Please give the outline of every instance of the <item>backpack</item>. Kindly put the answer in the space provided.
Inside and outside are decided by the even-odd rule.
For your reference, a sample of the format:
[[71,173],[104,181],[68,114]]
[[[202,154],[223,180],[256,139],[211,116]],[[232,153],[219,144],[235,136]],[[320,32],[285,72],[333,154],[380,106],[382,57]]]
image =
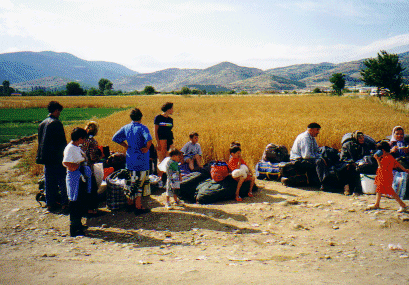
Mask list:
[[226,162],[222,161],[211,162],[211,169],[210,171],[211,177],[214,181],[219,182],[225,179],[229,174],[228,166]]
[[282,145],[276,145],[272,143],[269,143],[266,147],[263,154],[262,159],[262,161],[266,162],[277,163],[285,161],[289,161],[289,156],[288,151],[286,147]]

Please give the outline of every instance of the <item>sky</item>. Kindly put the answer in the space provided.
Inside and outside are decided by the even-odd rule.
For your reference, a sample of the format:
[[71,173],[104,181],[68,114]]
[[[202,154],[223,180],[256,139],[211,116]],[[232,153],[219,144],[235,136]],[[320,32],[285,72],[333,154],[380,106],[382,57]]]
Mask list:
[[213,1],[151,0],[0,0],[0,53],[27,51],[50,51],[70,53],[84,60],[116,62],[138,72],[147,73],[170,68],[206,68],[224,61],[228,61],[238,65],[259,68],[263,70],[297,64],[326,62],[339,63],[376,56],[380,50],[404,52],[409,50],[409,0],[401,0],[346,1],[321,0],[282,0],[236,1],[220,0]]

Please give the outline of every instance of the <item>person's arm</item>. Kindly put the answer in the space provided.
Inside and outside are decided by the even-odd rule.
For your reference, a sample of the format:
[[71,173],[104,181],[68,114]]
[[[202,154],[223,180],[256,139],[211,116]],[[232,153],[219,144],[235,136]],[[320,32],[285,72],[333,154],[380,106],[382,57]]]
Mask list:
[[142,153],[147,153],[149,150],[152,144],[152,140],[151,140],[147,142],[146,146],[140,149]]
[[374,157],[376,160],[378,164],[378,167],[381,168],[381,165],[380,158],[375,152]]
[[118,143],[118,144],[125,148],[127,151],[128,147],[128,144],[124,141],[120,143]]
[[159,125],[155,124],[155,130],[154,128],[155,137],[157,145],[157,150],[159,151],[161,150],[160,146],[158,133]]
[[64,167],[66,167],[69,171],[73,172],[71,171],[75,171],[79,168],[80,164],[81,163],[66,162],[64,162],[62,163]]

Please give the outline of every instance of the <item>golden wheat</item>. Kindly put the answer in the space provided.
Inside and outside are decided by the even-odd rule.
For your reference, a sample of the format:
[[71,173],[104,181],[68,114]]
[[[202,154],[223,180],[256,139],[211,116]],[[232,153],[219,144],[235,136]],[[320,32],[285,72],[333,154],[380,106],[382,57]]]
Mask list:
[[[290,150],[294,140],[298,134],[304,131],[310,122],[318,122],[322,128],[317,140],[320,146],[325,145],[339,149],[341,145],[341,138],[345,133],[360,130],[377,140],[384,138],[389,135],[395,125],[409,127],[409,118],[406,113],[394,110],[392,107],[381,104],[375,99],[368,99],[322,96],[248,96],[133,96],[111,97],[51,97],[14,99],[13,104],[19,105],[45,107],[50,100],[57,100],[65,107],[139,107],[143,113],[142,123],[148,126],[151,131],[152,137],[154,128],[153,121],[155,116],[161,112],[160,108],[165,102],[170,101],[174,103],[174,123],[175,147],[180,149],[188,140],[188,134],[193,131],[198,132],[205,160],[228,159],[228,150],[230,143],[235,140],[242,144],[243,156],[249,165],[254,165],[260,159],[266,145],[271,142],[277,144],[284,145]],[[120,127],[130,122],[130,109],[112,115],[106,118],[96,120],[100,125],[99,133],[96,138],[100,145],[109,145],[112,151],[124,151],[122,147],[112,142],[111,138]],[[66,127],[67,139],[74,125]],[[0,101],[3,107],[4,102]]]

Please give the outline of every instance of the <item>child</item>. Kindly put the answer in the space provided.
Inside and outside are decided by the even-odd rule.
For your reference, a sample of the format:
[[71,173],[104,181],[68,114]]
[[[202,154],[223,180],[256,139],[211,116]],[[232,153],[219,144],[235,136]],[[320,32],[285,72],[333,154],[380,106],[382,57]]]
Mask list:
[[232,170],[232,177],[238,182],[236,190],[235,197],[236,201],[242,201],[242,199],[239,195],[240,189],[244,181],[251,181],[250,188],[248,194],[249,197],[253,197],[252,190],[255,182],[255,178],[252,174],[251,170],[247,166],[245,162],[241,156],[241,149],[239,145],[232,145],[230,149],[230,158],[228,162],[228,167],[231,172]]
[[189,164],[189,169],[193,172],[195,161],[200,170],[201,167],[202,169],[202,152],[200,144],[198,143],[199,137],[198,133],[194,132],[193,132],[189,135],[190,141],[191,142],[188,142],[182,147],[181,152],[183,153],[184,157],[184,162]]
[[86,207],[85,205],[87,193],[91,193],[91,169],[86,164],[86,156],[79,146],[83,143],[88,136],[86,131],[81,128],[74,128],[71,134],[71,142],[65,147],[64,151],[63,164],[67,169],[66,184],[69,201],[70,215],[70,236],[73,237],[80,235],[84,235],[83,231],[84,227],[81,222],[82,217],[86,211]]
[[170,158],[166,166],[167,181],[166,182],[166,208],[170,210],[170,196],[173,195],[174,201],[176,205],[181,205],[181,203],[174,191],[176,189],[180,189],[180,183],[182,180],[181,171],[179,166],[179,162],[181,162],[183,158],[183,153],[176,149],[170,152]]
[[390,153],[390,146],[388,142],[382,141],[376,145],[377,151],[374,156],[378,163],[378,168],[376,174],[375,182],[376,186],[376,203],[367,207],[367,210],[380,209],[380,201],[382,194],[386,194],[391,196],[399,203],[400,207],[398,212],[409,212],[409,208],[400,198],[394,191],[392,187],[393,179],[393,168],[399,168],[409,174],[409,170],[400,165],[396,160]]

